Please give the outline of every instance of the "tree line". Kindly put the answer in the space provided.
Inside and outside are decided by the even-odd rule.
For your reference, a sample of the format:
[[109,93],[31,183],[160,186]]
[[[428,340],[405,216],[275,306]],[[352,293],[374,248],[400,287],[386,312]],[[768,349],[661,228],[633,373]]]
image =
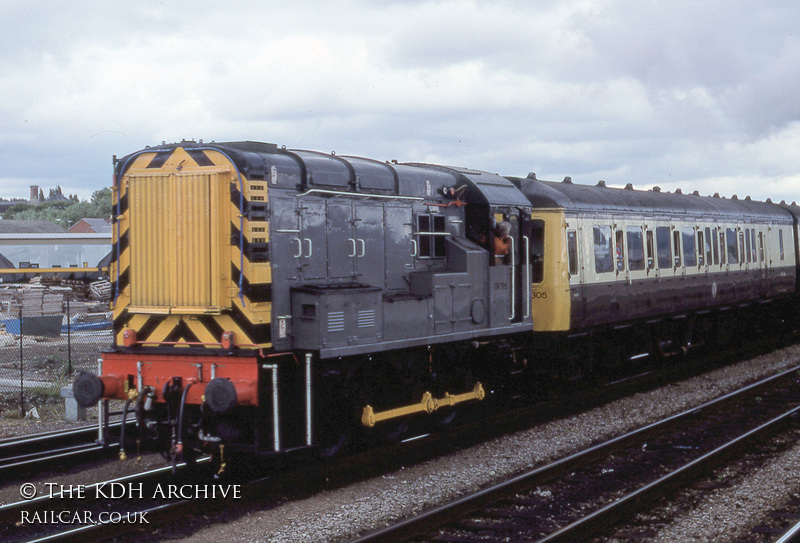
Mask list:
[[20,202],[10,207],[2,216],[4,220],[47,220],[66,228],[83,218],[97,218],[110,219],[112,211],[112,192],[110,188],[104,188],[93,192],[89,201],[81,200],[75,195],[71,195],[67,198],[62,196],[59,187],[55,191],[51,188],[51,195],[58,194],[60,198],[49,198],[38,203]]

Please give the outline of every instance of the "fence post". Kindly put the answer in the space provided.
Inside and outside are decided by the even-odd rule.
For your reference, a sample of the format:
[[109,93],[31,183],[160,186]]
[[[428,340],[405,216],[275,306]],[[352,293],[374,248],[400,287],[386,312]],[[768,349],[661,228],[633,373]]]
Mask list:
[[[105,446],[107,440],[107,432],[109,420],[109,401],[106,399],[101,399],[98,403],[98,442]],[[97,360],[97,367],[98,371],[97,375],[103,375],[103,360],[101,358]]]
[[20,345],[20,409],[21,417],[24,417],[25,413],[24,408],[24,388],[23,347],[23,304],[21,304],[19,309]]
[[67,294],[67,324],[68,346],[68,374],[70,378],[72,375],[72,371],[71,348],[71,323],[70,300],[70,296],[71,295]]

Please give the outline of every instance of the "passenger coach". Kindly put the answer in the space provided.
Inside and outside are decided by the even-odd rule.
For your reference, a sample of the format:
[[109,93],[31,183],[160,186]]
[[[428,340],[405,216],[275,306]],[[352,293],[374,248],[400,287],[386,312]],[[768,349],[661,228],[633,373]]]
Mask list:
[[[770,203],[725,198],[662,192],[657,187],[649,191],[609,188],[602,181],[596,186],[573,184],[569,178],[560,183],[539,181],[534,178],[516,180],[533,207],[533,217],[553,216],[554,231],[546,232],[545,255],[532,255],[533,261],[544,263],[534,274],[532,297],[535,331],[579,334],[600,333],[596,346],[617,354],[619,342],[640,343],[644,332],[657,348],[687,348],[693,345],[730,339],[738,322],[737,310],[752,306],[751,316],[763,315],[766,311],[790,311],[789,303],[771,305],[776,301],[784,302],[795,291],[796,275],[795,219],[788,210]],[[637,336],[632,338],[624,331],[628,329]],[[634,328],[635,322],[647,325]]]

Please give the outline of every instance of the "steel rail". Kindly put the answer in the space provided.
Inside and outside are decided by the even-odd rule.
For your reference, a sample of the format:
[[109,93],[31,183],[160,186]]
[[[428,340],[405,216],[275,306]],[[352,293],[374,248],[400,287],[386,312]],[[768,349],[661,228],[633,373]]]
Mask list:
[[65,458],[102,450],[107,447],[101,444],[96,444],[89,443],[65,448],[26,454],[0,459],[0,472],[11,470],[30,465],[36,463]]
[[736,450],[761,437],[800,412],[800,406],[797,406],[690,462],[662,477],[578,520],[537,541],[537,543],[572,542],[588,537],[621,518],[636,511],[646,500],[662,495],[667,491],[677,488],[679,484],[696,477],[700,474],[710,470],[722,459]]
[[[0,441],[0,474],[5,474],[17,472],[21,469],[27,474],[33,469],[45,469],[55,461],[84,456],[93,456],[106,451],[111,452],[113,448],[119,445],[119,440],[114,436],[104,444],[96,441],[97,430],[95,426],[88,426],[61,431],[11,438]],[[116,429],[122,425],[119,421],[112,425]]]
[[795,543],[800,541],[800,521],[783,533],[783,535],[774,543]]
[[[55,508],[66,511],[75,511],[104,510],[105,500],[117,507],[125,510],[122,515],[137,515],[174,510],[184,507],[197,508],[199,502],[183,499],[174,502],[145,499],[140,505],[137,500],[105,497],[99,489],[113,485],[124,485],[129,488],[133,485],[157,485],[164,481],[174,481],[172,465],[158,468],[110,480],[83,486],[83,493],[81,497],[73,496],[74,492],[69,490],[44,494],[31,499],[0,506],[0,527],[5,526],[6,532],[0,531],[0,535],[4,535],[7,541],[43,542],[60,541],[78,541],[85,543],[87,534],[97,537],[108,537],[134,529],[140,525],[125,523],[117,523],[111,518],[77,526],[63,526],[48,524],[31,528],[34,532],[32,539],[21,532],[19,521],[25,511],[30,514]],[[210,458],[204,457],[197,460],[197,465],[210,463]],[[178,468],[186,468],[186,463],[179,463]]]
[[[74,437],[81,437],[88,435],[93,437],[97,435],[97,424],[92,425],[77,427],[64,430],[58,430],[27,435],[21,436],[16,436],[0,439],[0,455],[5,450],[11,449],[25,445],[36,445],[48,441],[67,440]],[[117,428],[121,425],[120,421],[110,422],[109,428]]]
[[96,424],[89,426],[84,426],[62,430],[53,431],[21,436],[14,436],[0,439],[0,454],[4,449],[16,447],[23,444],[36,443],[50,439],[60,439],[89,433],[96,436]]

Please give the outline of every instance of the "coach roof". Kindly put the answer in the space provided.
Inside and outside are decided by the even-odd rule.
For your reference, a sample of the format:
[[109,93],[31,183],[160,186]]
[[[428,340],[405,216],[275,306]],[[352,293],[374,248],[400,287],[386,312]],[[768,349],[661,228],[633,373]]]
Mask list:
[[646,191],[634,190],[630,184],[624,189],[606,187],[603,182],[595,186],[574,184],[568,179],[560,183],[527,178],[515,180],[533,206],[543,208],[558,207],[574,213],[659,216],[693,216],[698,218],[763,220],[791,223],[792,219],[788,212],[775,204],[743,199],[702,196],[695,194],[689,194],[662,192],[657,189]]

